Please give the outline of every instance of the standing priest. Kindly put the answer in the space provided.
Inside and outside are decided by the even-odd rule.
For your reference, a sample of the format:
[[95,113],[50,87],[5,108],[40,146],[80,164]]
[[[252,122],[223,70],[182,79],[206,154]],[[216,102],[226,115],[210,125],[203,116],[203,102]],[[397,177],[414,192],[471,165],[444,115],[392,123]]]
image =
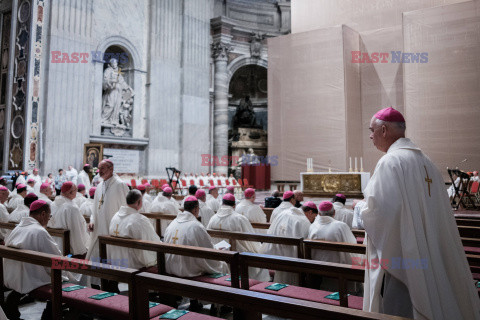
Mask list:
[[112,161],[107,159],[100,162],[99,167],[99,175],[103,180],[97,187],[94,198],[94,206],[93,213],[90,219],[90,223],[88,227],[91,234],[91,239],[86,258],[87,260],[95,259],[99,260],[98,235],[109,235],[109,228],[112,217],[119,211],[120,207],[126,205],[126,196],[129,190],[127,186],[114,172],[114,165]]
[[370,138],[379,150],[386,153],[378,162],[373,176],[364,192],[366,204],[361,213],[366,231],[367,253],[367,261],[389,261],[388,268],[365,268],[364,310],[379,312],[418,319],[480,319],[480,304],[445,188],[442,175],[429,158],[409,139],[405,138],[405,120],[401,113],[390,107],[379,111],[372,117],[370,125]]

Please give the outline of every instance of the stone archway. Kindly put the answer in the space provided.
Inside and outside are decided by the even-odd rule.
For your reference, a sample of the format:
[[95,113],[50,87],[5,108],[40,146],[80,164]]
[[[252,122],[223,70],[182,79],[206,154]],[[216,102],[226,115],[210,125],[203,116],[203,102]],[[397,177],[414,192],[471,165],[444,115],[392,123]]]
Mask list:
[[[267,72],[266,66],[258,63],[246,64],[245,61],[252,60],[257,63],[258,59],[244,59],[229,69],[231,75],[229,83],[228,126],[229,131],[228,140],[229,155],[236,158],[248,153],[251,148],[256,156],[266,156],[268,151],[267,140],[268,113]],[[230,173],[234,173],[237,177],[241,174],[238,164],[233,163],[229,169]]]

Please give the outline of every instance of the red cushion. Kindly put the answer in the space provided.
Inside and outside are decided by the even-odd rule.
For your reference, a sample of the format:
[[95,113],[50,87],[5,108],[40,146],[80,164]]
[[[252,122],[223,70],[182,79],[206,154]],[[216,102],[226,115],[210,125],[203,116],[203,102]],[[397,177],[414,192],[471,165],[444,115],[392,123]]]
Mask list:
[[[229,275],[228,275],[218,278],[213,278],[206,276],[201,276],[190,278],[188,279],[195,281],[196,281],[213,284],[224,286],[231,286],[231,281],[227,281],[225,280],[232,277]],[[249,279],[249,287],[251,287],[260,283],[262,282],[254,279]]]
[[[118,295],[100,300],[92,299],[88,297],[105,292],[103,291],[94,289],[86,287],[88,288],[67,292],[62,291],[62,302],[70,306],[80,310],[88,310],[88,313],[97,314],[116,319],[129,319],[129,309],[128,296]],[[51,285],[47,285],[36,289],[30,293],[36,298],[46,300],[51,298]],[[160,304],[160,305],[150,308],[150,317],[156,317],[174,308]],[[68,287],[75,284],[70,283],[62,284],[62,287]]]
[[[278,291],[269,290],[265,288],[274,283],[272,282],[264,282],[254,286],[249,289],[253,291],[277,295],[293,298],[323,303],[333,305],[340,305],[338,300],[334,300],[325,298],[325,297],[333,292],[326,291],[313,289],[300,287],[296,286],[289,286],[282,289]],[[362,310],[363,306],[363,298],[361,297],[350,295],[348,298],[348,307],[351,308]]]
[[362,237],[356,237],[356,240],[358,244],[363,244],[364,240],[364,238]]

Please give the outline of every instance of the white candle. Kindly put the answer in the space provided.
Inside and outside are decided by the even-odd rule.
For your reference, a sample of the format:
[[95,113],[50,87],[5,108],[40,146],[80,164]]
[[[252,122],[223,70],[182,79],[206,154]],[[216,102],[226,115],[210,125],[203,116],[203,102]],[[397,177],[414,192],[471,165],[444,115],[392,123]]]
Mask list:
[[353,169],[352,168],[352,159],[353,158],[349,157],[349,170]]
[[358,167],[357,166],[357,157],[355,157],[355,170],[356,172]]
[[363,157],[360,157],[360,167],[363,172]]

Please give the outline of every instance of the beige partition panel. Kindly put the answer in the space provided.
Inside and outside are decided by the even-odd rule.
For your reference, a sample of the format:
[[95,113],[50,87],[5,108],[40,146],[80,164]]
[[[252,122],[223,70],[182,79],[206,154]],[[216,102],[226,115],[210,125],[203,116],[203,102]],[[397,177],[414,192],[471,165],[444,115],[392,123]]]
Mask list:
[[268,39],[269,53],[268,86],[269,93],[268,109],[269,115],[268,130],[269,156],[278,156],[278,166],[272,166],[272,180],[299,180],[299,173],[306,170],[306,158],[314,158],[314,170],[319,171],[328,170],[329,161],[334,170],[345,170],[346,164],[345,84],[344,77],[342,26]]
[[[428,62],[421,64],[404,64],[405,80],[405,95],[407,122],[407,133],[435,163],[445,176],[447,167],[458,167],[467,171],[480,169],[480,14],[479,1],[470,2],[427,9],[406,13],[404,17],[404,38],[405,52],[428,52]],[[466,157],[468,162],[458,165]]]

